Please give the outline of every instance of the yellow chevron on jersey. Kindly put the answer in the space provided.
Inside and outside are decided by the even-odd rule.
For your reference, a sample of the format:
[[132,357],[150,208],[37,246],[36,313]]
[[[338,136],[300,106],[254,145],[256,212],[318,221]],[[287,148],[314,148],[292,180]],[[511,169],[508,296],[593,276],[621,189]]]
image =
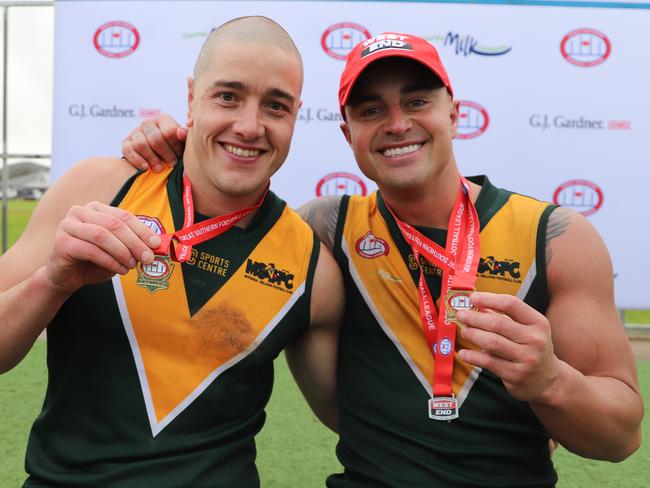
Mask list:
[[[169,276],[168,288],[154,293],[139,285],[136,271],[132,270],[125,276],[116,277],[113,281],[123,321],[137,365],[150,423],[154,436],[178,415],[224,371],[251,353],[275,327],[304,292],[311,253],[313,245],[286,246],[287,242],[300,243],[313,242],[312,230],[286,206],[281,216],[266,235],[228,280],[194,316],[190,315],[183,276],[180,267]],[[135,214],[156,217],[168,232],[175,231],[166,188],[168,171],[157,174],[148,171],[138,177],[119,206]],[[263,264],[267,273],[279,272],[268,265],[278,259],[278,249],[282,249],[282,266],[294,274],[280,286],[258,279],[260,273],[251,271],[251,262],[257,265]]]
[[523,299],[531,283],[537,272],[535,259],[537,232],[540,218],[548,204],[519,194],[511,194],[508,200],[490,220],[487,226],[480,233],[480,245],[481,263],[479,267],[476,288],[482,291],[515,295]]
[[[346,256],[352,278],[377,322],[395,346],[428,393],[432,393],[434,360],[421,327],[417,289],[410,272],[378,207],[377,192],[366,197],[354,196],[350,197],[343,226],[341,247]],[[486,259],[481,260],[486,272],[478,276],[476,286],[477,290],[518,295],[524,287],[529,286],[535,274],[536,240],[539,218],[547,205],[528,198],[513,194],[480,231],[480,256],[492,256],[493,260],[513,263],[510,270],[524,279],[514,279],[501,272],[490,274],[490,261]],[[461,404],[482,370],[460,360],[455,352],[452,389]],[[456,349],[477,347],[458,336]],[[367,242],[369,235],[380,244],[369,250]]]

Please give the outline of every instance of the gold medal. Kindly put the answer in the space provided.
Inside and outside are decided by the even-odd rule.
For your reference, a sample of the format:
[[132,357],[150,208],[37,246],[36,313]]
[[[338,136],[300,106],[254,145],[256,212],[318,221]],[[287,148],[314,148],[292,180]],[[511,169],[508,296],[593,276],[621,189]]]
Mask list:
[[464,325],[457,319],[456,312],[463,310],[479,310],[478,307],[471,306],[470,295],[476,290],[469,290],[449,289],[445,297],[446,303],[445,301],[446,318],[448,321],[452,321],[456,323],[458,327],[462,328]]

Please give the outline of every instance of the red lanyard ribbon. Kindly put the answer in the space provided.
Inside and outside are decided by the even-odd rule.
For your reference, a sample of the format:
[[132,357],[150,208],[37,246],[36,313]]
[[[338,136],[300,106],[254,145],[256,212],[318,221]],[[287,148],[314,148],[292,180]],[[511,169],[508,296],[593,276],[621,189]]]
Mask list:
[[[461,186],[449,220],[446,244],[445,249],[426,237],[410,225],[400,220],[389,208],[403,236],[410,246],[420,269],[420,275],[418,285],[421,324],[430,349],[434,355],[434,374],[433,397],[452,397],[452,379],[456,332],[456,322],[448,318],[446,297],[449,290],[472,290],[475,284],[479,258],[479,219],[475,208],[471,200],[469,182],[461,175]],[[424,256],[429,262],[442,270],[441,289],[438,312],[426,282],[420,262],[420,255]]]
[[184,173],[183,181],[184,224],[182,229],[170,234],[161,235],[161,245],[153,251],[155,254],[169,256],[174,261],[181,263],[187,260],[191,253],[192,246],[213,238],[225,232],[234,226],[243,218],[261,206],[268,192],[268,187],[257,203],[253,206],[232,212],[226,215],[213,217],[202,222],[194,224],[194,207],[190,179]]

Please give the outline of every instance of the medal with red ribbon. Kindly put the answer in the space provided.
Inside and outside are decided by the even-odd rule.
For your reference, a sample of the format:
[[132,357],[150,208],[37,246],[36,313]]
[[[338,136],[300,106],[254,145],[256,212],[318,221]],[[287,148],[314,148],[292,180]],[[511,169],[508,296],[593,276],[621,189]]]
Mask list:
[[261,206],[268,192],[268,187],[258,202],[253,206],[235,211],[226,215],[213,217],[194,225],[194,206],[190,179],[184,173],[183,182],[184,225],[182,229],[170,234],[161,234],[161,245],[152,251],[157,255],[169,256],[174,261],[181,263],[187,260],[191,253],[192,246],[213,238],[225,232],[234,226],[243,218]]
[[[471,308],[469,297],[474,288],[479,260],[479,221],[477,212],[471,200],[469,182],[461,175],[461,185],[449,220],[446,244],[445,249],[425,236],[410,225],[400,220],[387,205],[404,238],[410,246],[420,269],[418,286],[421,324],[430,349],[434,356],[434,380],[432,397],[428,403],[429,417],[436,420],[452,420],[458,417],[458,402],[452,390],[452,378],[457,325],[462,326],[456,318],[455,310]],[[442,270],[442,279],[439,306],[437,310],[425,279],[420,262],[420,255]]]

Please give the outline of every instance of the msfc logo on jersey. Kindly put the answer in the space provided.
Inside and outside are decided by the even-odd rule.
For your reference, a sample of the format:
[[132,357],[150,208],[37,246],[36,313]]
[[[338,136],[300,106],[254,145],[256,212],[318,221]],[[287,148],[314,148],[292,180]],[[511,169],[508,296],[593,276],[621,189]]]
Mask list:
[[295,277],[294,274],[285,269],[280,269],[273,263],[258,262],[248,258],[245,269],[245,277],[261,284],[267,285],[290,294],[294,286],[293,281]]
[[389,247],[386,241],[374,235],[369,230],[365,235],[358,239],[355,245],[355,249],[359,255],[365,258],[372,259],[388,255],[389,251]]

